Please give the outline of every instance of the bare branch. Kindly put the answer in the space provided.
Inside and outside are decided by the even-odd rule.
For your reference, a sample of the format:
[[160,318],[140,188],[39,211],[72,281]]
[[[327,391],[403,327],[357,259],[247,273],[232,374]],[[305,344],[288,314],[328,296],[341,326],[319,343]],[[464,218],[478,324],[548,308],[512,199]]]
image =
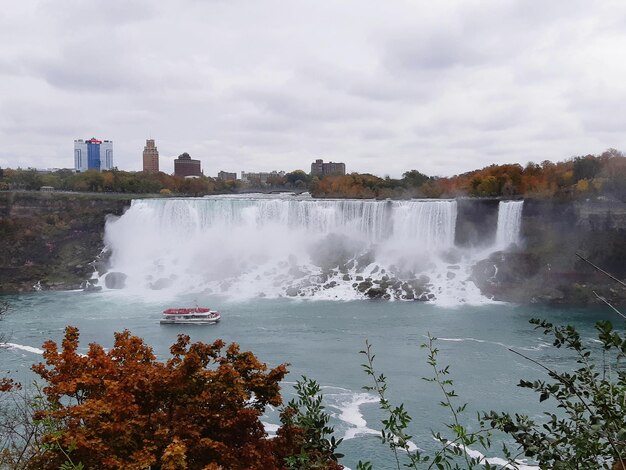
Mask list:
[[579,258],[590,265],[595,269],[610,278],[618,283],[624,287],[626,287],[626,283],[618,279],[609,273],[605,271],[588,260],[578,253],[575,253],[578,258]]
[[601,296],[594,291],[592,291],[596,297],[607,305],[619,315],[625,319],[626,319],[626,315],[623,314],[616,308],[605,298],[602,296]]

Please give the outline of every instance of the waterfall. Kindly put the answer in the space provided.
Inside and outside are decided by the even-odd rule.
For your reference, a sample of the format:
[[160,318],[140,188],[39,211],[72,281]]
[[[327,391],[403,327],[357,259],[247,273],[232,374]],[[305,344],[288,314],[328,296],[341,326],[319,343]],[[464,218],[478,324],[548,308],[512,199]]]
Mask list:
[[513,244],[519,244],[520,240],[520,233],[523,205],[523,201],[500,201],[499,205],[496,238],[496,248],[500,249],[504,249]]
[[111,271],[124,272],[126,288],[224,293],[239,296],[282,296],[295,292],[307,296],[326,295],[327,284],[334,281],[332,298],[348,298],[355,295],[354,283],[375,277],[414,280],[441,253],[454,248],[457,203],[453,200],[376,201],[372,200],[320,200],[273,196],[269,197],[219,197],[134,200],[124,215],[106,223],[105,244],[111,253]]
[[[114,279],[123,285],[123,291],[150,297],[189,294],[223,295],[235,299],[263,297],[297,297],[347,300],[368,297],[410,300],[428,300],[444,305],[487,302],[471,280],[473,266],[492,252],[519,242],[523,201],[500,201],[495,245],[491,248],[465,249],[454,246],[458,202],[451,200],[378,201],[374,200],[314,200],[309,197],[273,196],[216,196],[201,198],[149,199],[135,200],[123,216],[108,220],[105,229],[105,244],[110,254],[110,271],[124,274],[111,276],[108,289],[121,287]],[[98,284],[107,287],[105,274]]]

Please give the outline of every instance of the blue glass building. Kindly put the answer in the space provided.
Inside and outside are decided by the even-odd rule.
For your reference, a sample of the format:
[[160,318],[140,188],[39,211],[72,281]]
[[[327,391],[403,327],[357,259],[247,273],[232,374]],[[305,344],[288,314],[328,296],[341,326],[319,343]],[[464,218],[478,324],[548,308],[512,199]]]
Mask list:
[[75,171],[80,172],[92,170],[98,171],[113,169],[113,154],[112,141],[108,140],[101,141],[94,138],[87,140],[74,140]]

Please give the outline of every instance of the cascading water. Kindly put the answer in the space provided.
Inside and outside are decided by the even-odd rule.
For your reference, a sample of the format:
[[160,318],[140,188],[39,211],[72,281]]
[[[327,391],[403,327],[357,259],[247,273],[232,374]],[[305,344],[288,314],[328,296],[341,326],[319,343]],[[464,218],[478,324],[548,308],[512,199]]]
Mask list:
[[125,289],[130,292],[150,290],[152,294],[203,293],[223,294],[233,298],[272,297],[282,296],[333,299],[351,299],[365,297],[432,300],[450,304],[485,301],[468,277],[474,258],[454,247],[457,204],[454,200],[375,201],[371,200],[318,200],[289,197],[231,197],[224,196],[190,199],[153,199],[135,200],[123,216],[106,224],[105,244],[111,253],[111,271],[125,274]]
[[496,238],[496,247],[500,249],[504,249],[511,245],[520,243],[520,233],[523,205],[523,201],[500,201],[499,205]]

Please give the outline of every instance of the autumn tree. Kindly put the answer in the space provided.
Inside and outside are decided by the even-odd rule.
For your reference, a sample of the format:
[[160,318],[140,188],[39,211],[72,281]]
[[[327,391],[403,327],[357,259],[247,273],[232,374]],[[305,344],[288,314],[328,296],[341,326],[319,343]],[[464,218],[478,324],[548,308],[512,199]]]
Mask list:
[[[180,335],[170,350],[172,357],[165,362],[157,361],[153,352],[142,340],[126,331],[115,334],[114,347],[107,351],[93,342],[85,355],[78,353],[79,333],[75,327],[67,327],[60,349],[52,340],[44,344],[44,362],[32,368],[47,384],[43,389],[47,405],[36,418],[56,422],[55,431],[45,435],[46,450],[32,462],[31,469],[57,469],[69,460],[79,462],[87,468],[110,469],[279,469],[288,468],[290,454],[304,449],[299,444],[306,433],[293,416],[299,412],[290,408],[290,422],[281,428],[277,439],[268,439],[260,419],[267,405],[281,405],[280,382],[287,372],[285,364],[269,369],[250,352],[242,352],[236,344],[225,345],[220,339],[212,344],[191,343],[188,336]],[[325,447],[308,451],[322,466],[316,468],[341,468],[333,456],[334,448]]]

